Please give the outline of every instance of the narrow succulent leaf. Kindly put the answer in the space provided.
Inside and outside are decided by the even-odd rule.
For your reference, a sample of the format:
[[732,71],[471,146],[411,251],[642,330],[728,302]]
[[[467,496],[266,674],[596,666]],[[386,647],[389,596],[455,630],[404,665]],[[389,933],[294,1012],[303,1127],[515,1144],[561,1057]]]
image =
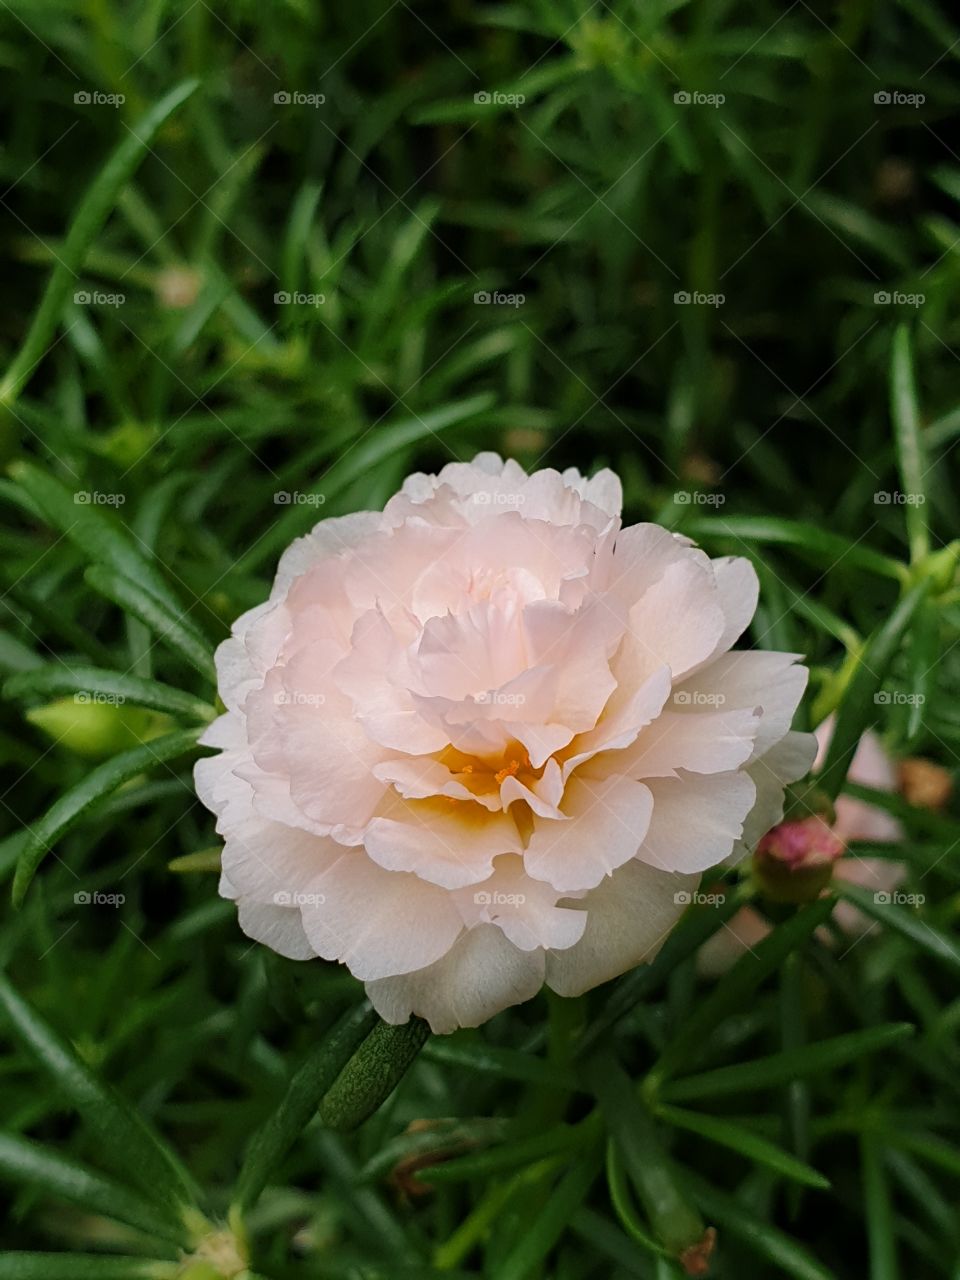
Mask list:
[[195,1202],[196,1192],[192,1181],[176,1157],[134,1107],[95,1075],[65,1040],[41,1018],[37,1011],[0,974],[0,1004],[16,1036],[29,1050],[63,1095],[78,1112],[99,1142],[105,1158],[152,1199],[178,1216],[184,1206]]
[[200,728],[176,732],[153,739],[141,746],[111,758],[94,769],[73,787],[62,793],[47,812],[28,828],[27,838],[19,856],[13,887],[14,905],[20,905],[45,854],[96,805],[132,778],[159,765],[164,765],[196,748]]

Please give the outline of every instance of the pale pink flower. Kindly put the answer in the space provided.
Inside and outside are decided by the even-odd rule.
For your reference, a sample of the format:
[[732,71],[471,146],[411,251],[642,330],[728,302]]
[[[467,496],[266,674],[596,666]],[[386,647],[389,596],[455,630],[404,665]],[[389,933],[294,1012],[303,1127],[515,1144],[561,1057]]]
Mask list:
[[[831,858],[853,840],[882,844],[896,842],[904,837],[901,823],[876,805],[842,794],[835,802],[835,819],[829,829],[839,848],[828,851]],[[701,971],[709,975],[722,974],[745,949],[751,949],[769,933],[770,927],[760,913],[751,907],[744,907],[700,949],[698,961]],[[880,858],[862,858],[849,851],[834,865],[833,878],[889,894],[905,879],[906,869],[902,863]],[[874,732],[866,731],[860,739],[849,770],[849,780],[876,790],[891,792],[897,789],[897,770]],[[873,923],[849,903],[839,902],[833,912],[833,919],[843,931],[854,937],[862,935]],[[816,729],[817,749],[814,770],[823,764],[835,723],[831,716]]]
[[683,910],[702,871],[749,849],[782,814],[783,786],[808,771],[813,738],[788,731],[807,678],[792,654],[729,650],[752,618],[759,590],[753,567],[743,558],[710,559],[687,540],[651,523],[620,529],[620,482],[607,470],[586,481],[577,471],[525,473],[515,462],[482,453],[471,464],[450,464],[438,476],[412,475],[384,510],[324,520],[283,555],[269,601],[240,617],[217,655],[221,694],[228,709],[203,738],[221,753],[197,764],[196,784],[224,839],[222,894],[237,900],[242,930],[287,957],[338,960],[363,982],[374,1006],[389,1023],[420,1014],[439,1032],[477,1025],[504,1007],[529,999],[545,981],[561,995],[576,995],[651,957]]

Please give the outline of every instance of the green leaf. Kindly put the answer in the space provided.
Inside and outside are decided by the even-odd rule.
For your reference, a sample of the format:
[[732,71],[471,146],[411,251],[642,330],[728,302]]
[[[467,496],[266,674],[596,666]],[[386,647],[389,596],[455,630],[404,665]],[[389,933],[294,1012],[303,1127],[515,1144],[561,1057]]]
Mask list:
[[180,1263],[134,1257],[121,1257],[104,1254],[91,1254],[10,1252],[0,1256],[0,1280],[172,1280],[181,1274]]
[[487,1150],[454,1158],[418,1171],[417,1179],[436,1185],[459,1182],[475,1178],[489,1177],[512,1171],[519,1167],[531,1165],[550,1156],[587,1145],[600,1134],[599,1114],[595,1113],[578,1125],[556,1124],[545,1132],[512,1141],[505,1141]]
[[679,1189],[671,1166],[662,1148],[654,1119],[623,1069],[610,1053],[605,1053],[590,1061],[586,1070],[587,1078],[599,1102],[609,1133],[619,1149],[628,1172],[657,1236],[672,1256],[678,1257],[704,1238],[704,1224]]
[[946,1171],[955,1177],[960,1177],[960,1149],[937,1136],[917,1131],[907,1127],[897,1127],[884,1132],[888,1141],[914,1153],[928,1163]]
[[132,176],[150,148],[152,141],[163,124],[191,95],[198,86],[199,80],[191,79],[182,82],[171,90],[128,131],[91,184],[76,210],[68,233],[56,256],[57,260],[37,311],[22,345],[0,384],[0,404],[9,404],[14,401],[45,354],[88,250],[102,228],[114,206],[120,191]]
[[775,928],[751,950],[742,955],[717,985],[696,1007],[666,1046],[649,1074],[649,1087],[654,1090],[660,1081],[693,1064],[701,1057],[710,1033],[725,1018],[748,1006],[752,994],[767,977],[778,969],[787,955],[804,943],[832,912],[835,903],[825,898],[800,910],[789,919]]
[[533,1055],[510,1049],[493,1048],[482,1042],[460,1042],[454,1037],[437,1037],[424,1048],[424,1057],[430,1061],[472,1072],[479,1072],[504,1081],[518,1081],[574,1091],[578,1089],[579,1083],[575,1073]]
[[428,1023],[413,1016],[407,1023],[397,1027],[380,1021],[358,1047],[323,1097],[318,1108],[321,1123],[340,1132],[349,1132],[364,1122],[386,1099],[397,1086],[430,1035]]
[[822,1073],[866,1055],[879,1052],[914,1034],[914,1027],[908,1023],[891,1023],[849,1033],[768,1056],[671,1081],[663,1086],[662,1095],[672,1101],[684,1101],[742,1092],[750,1093],[780,1085],[805,1076]]
[[132,579],[142,593],[150,593],[175,613],[182,607],[152,560],[135,543],[116,515],[101,506],[75,500],[77,495],[51,474],[27,462],[16,462],[10,468],[10,473],[29,495],[44,520],[72,542],[89,561],[105,566]]
[[869,1249],[869,1280],[899,1280],[893,1210],[881,1145],[876,1135],[865,1131],[860,1140],[864,1198],[866,1209],[866,1220]]
[[87,569],[85,578],[95,590],[144,623],[172,652],[176,653],[208,680],[216,684],[216,670],[210,646],[200,632],[196,630],[183,610],[171,607],[166,603],[141,590],[137,582],[123,574],[105,566],[95,565]]
[[668,1123],[738,1152],[749,1160],[758,1162],[784,1176],[804,1185],[820,1189],[829,1189],[830,1181],[807,1164],[797,1159],[775,1144],[751,1130],[727,1120],[660,1104],[656,1108],[656,1116]]
[[905,568],[899,562],[862,545],[808,523],[775,517],[757,516],[697,518],[684,523],[683,532],[693,537],[714,539],[726,536],[736,541],[769,543],[796,547],[829,569],[842,564],[847,569],[859,569],[903,582],[906,575]]
[[835,1273],[824,1266],[800,1243],[771,1225],[766,1220],[686,1170],[684,1176],[701,1208],[717,1223],[722,1234],[729,1234],[739,1238],[752,1250],[778,1268],[777,1276],[792,1276],[794,1280],[837,1280]]
[[525,1280],[529,1277],[541,1274],[543,1260],[568,1228],[570,1218],[585,1201],[600,1170],[601,1162],[598,1154],[592,1152],[575,1161],[552,1191],[546,1205],[526,1227],[520,1241],[497,1268],[497,1280]]
[[69,1044],[40,1017],[36,1010],[21,997],[4,977],[0,974],[0,1006],[6,1013],[18,1038],[33,1054],[64,1096],[79,1113],[101,1145],[103,1156],[151,1198],[180,1217],[183,1207],[195,1202],[195,1190],[192,1181],[175,1156],[130,1104],[94,1075]]
[[918,607],[911,632],[908,656],[908,670],[910,699],[905,741],[908,746],[915,743],[920,736],[927,704],[932,692],[939,659],[939,616],[935,602],[927,598]]
[[19,857],[13,888],[14,905],[19,906],[45,853],[100,801],[132,778],[158,764],[163,764],[196,748],[201,729],[191,729],[176,732],[153,739],[143,745],[109,759],[86,775],[80,782],[60,796],[42,818],[29,826],[27,839]]
[[[434,410],[382,426],[360,437],[358,443],[342,451],[337,461],[314,485],[309,492],[321,494],[328,503],[357,478],[373,472],[387,459],[423,439],[434,436],[455,425],[486,412],[494,402],[493,394],[482,393]],[[239,577],[252,571],[316,522],[316,509],[306,506],[291,506],[236,564],[235,571]]]
[[891,412],[905,506],[905,515],[912,564],[919,564],[929,552],[930,546],[927,512],[926,476],[929,469],[921,429],[914,374],[910,331],[906,325],[899,325],[894,333],[891,366]]
[[68,1158],[20,1136],[0,1132],[0,1172],[13,1183],[34,1186],[54,1196],[126,1224],[146,1233],[182,1244],[188,1243],[183,1223],[173,1214],[163,1214],[161,1205],[156,1205],[132,1192],[126,1187]]
[[252,1206],[287,1151],[313,1116],[319,1103],[355,1050],[377,1023],[377,1015],[365,1001],[342,1017],[318,1049],[294,1075],[280,1104],[251,1140],[235,1187],[233,1202],[236,1209],[243,1213]]
[[910,624],[926,595],[929,585],[928,581],[921,581],[908,591],[900,600],[889,616],[871,635],[857,661],[840,706],[824,763],[817,779],[817,787],[833,799],[839,794],[863,732],[873,724],[877,717],[877,696]]
[[4,695],[9,698],[24,699],[76,692],[88,695],[101,694],[111,698],[194,720],[208,722],[216,716],[216,708],[200,699],[160,682],[136,677],[97,667],[47,665],[12,677],[3,686]]
[[836,886],[840,896],[851,902],[867,915],[916,944],[938,960],[955,969],[960,969],[960,944],[947,934],[931,926],[924,918],[900,905],[887,901],[889,894],[875,892],[866,888],[846,882],[838,882]]
[[[379,1146],[357,1174],[357,1183],[371,1182],[387,1174],[398,1165],[426,1158],[447,1161],[450,1156],[458,1156],[466,1152],[476,1153],[478,1148],[488,1148],[479,1152],[480,1159],[491,1154],[490,1143],[504,1144],[510,1130],[510,1122],[503,1118],[479,1117],[475,1118],[440,1118],[431,1120],[423,1127],[405,1131]],[[435,1168],[447,1168],[446,1164],[440,1166],[430,1165],[422,1172],[432,1173]],[[465,1157],[468,1161],[476,1158],[475,1153]],[[502,1147],[496,1146],[493,1151],[499,1151]],[[525,1163],[521,1160],[513,1163]]]

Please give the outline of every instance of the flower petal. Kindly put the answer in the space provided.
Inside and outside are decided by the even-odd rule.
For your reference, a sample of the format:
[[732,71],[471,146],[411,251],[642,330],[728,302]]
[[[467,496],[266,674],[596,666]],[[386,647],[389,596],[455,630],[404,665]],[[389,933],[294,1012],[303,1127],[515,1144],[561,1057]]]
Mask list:
[[357,978],[365,981],[410,972],[433,963],[451,948],[463,927],[460,915],[447,892],[411,874],[384,872],[359,849],[346,850],[327,870],[309,882],[301,908],[304,929],[313,947],[322,958],[343,962]]
[[646,837],[653,807],[653,799],[647,787],[626,777],[614,776],[603,779],[584,779],[576,774],[568,781],[561,807],[569,820],[563,823],[537,818],[524,855],[526,870],[534,878],[547,881],[557,890],[567,892],[593,888],[606,876],[636,855]]
[[540,950],[524,951],[517,949],[496,925],[482,924],[465,932],[447,954],[429,967],[397,977],[389,977],[366,983],[367,996],[382,1018],[393,1025],[406,1022],[412,1014],[425,1018],[435,1034],[447,1034],[461,1027],[477,1027],[503,1009],[532,998],[543,984],[545,967],[544,952]]
[[503,811],[492,812],[472,801],[451,800],[446,797],[422,800],[407,800],[395,793],[382,816],[375,817],[366,828],[364,843],[368,854],[378,865],[390,871],[412,872],[431,883],[451,889],[483,882],[492,873],[494,858],[505,853],[520,853],[523,847],[519,832],[511,816]]
[[621,867],[573,907],[586,912],[587,923],[582,939],[569,949],[547,952],[546,971],[548,985],[561,996],[577,996],[641,963],[651,960],[685,908],[699,877],[662,872],[635,860]]
[[741,835],[745,820],[755,801],[756,788],[752,778],[744,771],[709,775],[690,775],[650,780],[648,784],[653,796],[653,814],[647,834],[638,855],[640,860],[662,870],[690,873],[700,872],[718,864],[730,854]]

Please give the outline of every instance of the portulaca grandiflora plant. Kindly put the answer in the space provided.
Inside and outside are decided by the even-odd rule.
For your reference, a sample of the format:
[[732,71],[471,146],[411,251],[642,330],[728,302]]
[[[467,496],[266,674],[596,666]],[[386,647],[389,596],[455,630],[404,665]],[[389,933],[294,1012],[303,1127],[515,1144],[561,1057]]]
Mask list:
[[[935,550],[916,507],[910,563],[836,544],[833,534],[790,520],[624,524],[617,475],[530,468],[489,452],[410,476],[381,509],[334,515],[303,531],[317,504],[287,504],[269,538],[285,540],[270,593],[246,572],[248,606],[216,649],[137,530],[32,463],[17,463],[11,483],[27,519],[54,530],[86,568],[85,585],[125,615],[131,662],[106,665],[98,642],[51,662],[14,643],[5,694],[27,703],[30,726],[73,760],[71,784],[0,847],[20,912],[4,942],[16,980],[0,976],[12,1119],[0,1138],[0,1174],[72,1210],[52,1220],[59,1251],[0,1257],[0,1280],[270,1280],[307,1253],[326,1276],[352,1276],[373,1247],[387,1276],[476,1274],[530,1280],[576,1236],[587,1264],[644,1276],[732,1275],[723,1258],[760,1257],[768,1275],[827,1280],[834,1274],[802,1240],[748,1210],[726,1184],[732,1161],[755,1199],[828,1203],[829,1140],[860,1140],[872,1214],[887,1213],[893,1175],[922,1194],[948,1237],[948,1211],[922,1164],[953,1168],[952,1121],[924,1116],[901,1086],[916,1022],[944,1044],[934,983],[960,966],[945,907],[931,888],[951,882],[949,776],[929,760],[901,758],[923,730],[932,638],[954,603],[955,546]],[[816,698],[804,699],[809,667],[797,645],[779,647],[782,593],[757,548],[769,540],[798,548],[824,571],[845,555],[891,599],[868,636],[808,596],[812,635],[846,646],[843,662],[818,668]],[[28,942],[70,1007],[92,1018],[101,1038],[73,1033],[70,1017],[36,999],[16,957]],[[83,1121],[67,1155],[48,1142],[61,1122],[30,1099],[38,1064]],[[82,921],[101,976],[95,986],[59,964],[60,944]],[[125,1062],[125,1036],[152,1007],[165,1028],[150,1053]],[[222,1160],[188,1170],[196,1126],[218,1130]],[[825,1087],[845,1099],[821,1134],[810,1113]],[[882,1055],[888,1100],[881,1105],[857,1073]],[[238,1126],[218,1098],[261,1090]],[[871,1257],[896,1254],[882,1216],[870,1227]],[[854,965],[887,994],[852,1001]],[[895,382],[909,388],[910,345],[895,346]],[[919,457],[909,414],[901,425],[903,467]],[[491,1235],[491,1220],[514,1213],[518,1230]],[[158,868],[152,852],[176,839],[178,852]],[[756,560],[776,603],[760,602]],[[45,904],[72,917],[52,931]]]

